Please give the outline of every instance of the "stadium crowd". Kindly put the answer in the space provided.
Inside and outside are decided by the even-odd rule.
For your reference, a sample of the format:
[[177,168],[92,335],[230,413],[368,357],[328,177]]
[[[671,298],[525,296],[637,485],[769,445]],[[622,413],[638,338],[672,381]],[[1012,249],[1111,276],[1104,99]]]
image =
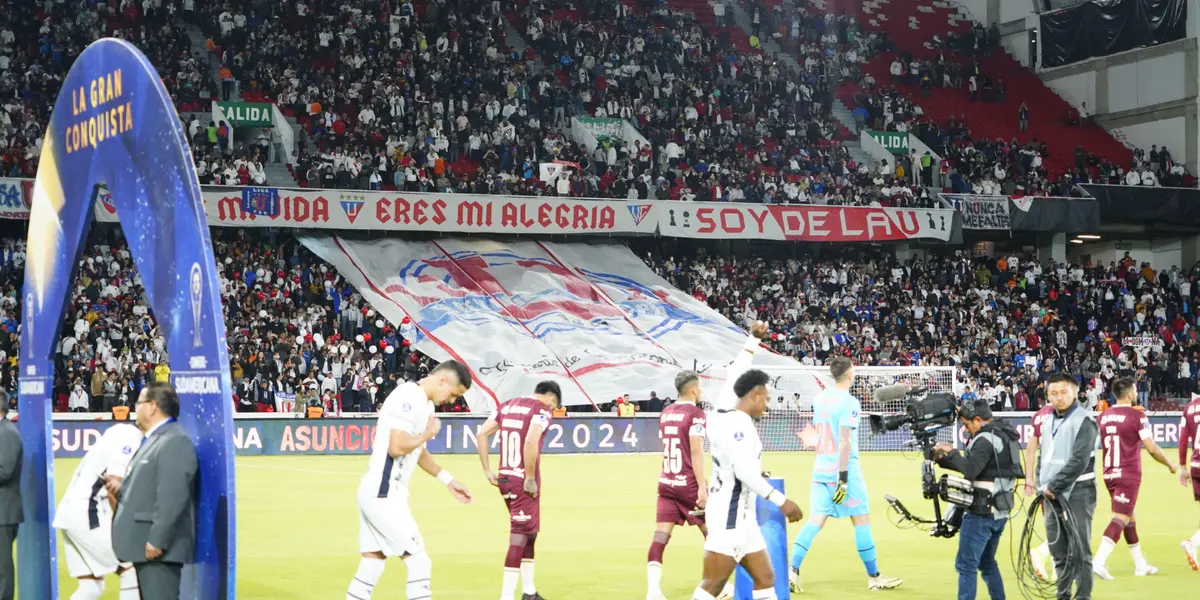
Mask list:
[[786,260],[736,259],[692,254],[657,258],[652,264],[663,277],[741,325],[761,318],[772,322],[771,349],[797,358],[804,365],[820,365],[833,356],[847,356],[860,365],[958,365],[961,378],[958,393],[991,399],[998,409],[1033,409],[1045,403],[1045,378],[1058,369],[1079,377],[1092,402],[1100,400],[1114,376],[1136,375],[1142,398],[1180,397],[1195,391],[1200,347],[1192,336],[1198,313],[1195,302],[1200,266],[1157,272],[1126,257],[1121,263],[1104,265],[1041,264],[1018,256],[1004,256],[995,261],[970,259],[962,252],[899,263],[883,254],[830,250],[820,256]]
[[[340,277],[293,240],[242,232],[215,232],[214,249],[220,271],[231,370],[239,411],[301,411],[316,402],[327,413],[371,411],[398,382],[420,378],[432,367],[428,358],[411,350],[394,325],[384,323]],[[61,338],[56,349],[55,411],[108,412],[115,406],[132,407],[141,389],[150,381],[168,379],[169,369],[164,340],[148,308],[135,267],[118,228],[97,226],[80,260],[77,281],[66,308]],[[16,333],[21,311],[16,296],[24,277],[24,242],[8,238],[4,243],[0,282],[6,292],[0,303],[0,326],[7,332],[0,339],[0,351],[5,359],[0,384],[15,397],[15,366],[20,346]],[[466,411],[461,401],[444,410]]]
[[[1200,346],[1193,333],[1198,313],[1193,297],[1200,293],[1200,266],[1159,272],[1128,260],[1108,265],[1041,265],[1017,256],[975,261],[960,252],[899,263],[885,255],[857,250],[823,250],[819,257],[779,260],[714,257],[687,245],[663,244],[651,252],[650,265],[669,281],[741,325],[759,318],[771,322],[770,347],[807,365],[820,365],[833,356],[847,356],[860,365],[958,365],[961,378],[956,393],[987,398],[1003,410],[1036,408],[1044,402],[1044,378],[1059,368],[1081,378],[1089,398],[1098,402],[1116,376],[1136,375],[1142,399],[1185,396],[1198,389]],[[411,349],[393,324],[384,322],[339,275],[286,234],[220,231],[213,237],[224,301],[231,368],[239,411],[302,410],[316,403],[328,413],[369,411],[397,382],[421,377],[434,363]],[[108,411],[115,405],[130,406],[146,382],[169,377],[164,341],[145,302],[133,262],[117,228],[99,225],[80,260],[77,281],[67,306],[56,355],[55,410]],[[23,241],[6,238],[0,258],[0,320],[1,386],[15,392],[20,310],[17,298],[24,267]],[[466,411],[461,401],[446,410]],[[635,400],[649,392],[630,390]]]

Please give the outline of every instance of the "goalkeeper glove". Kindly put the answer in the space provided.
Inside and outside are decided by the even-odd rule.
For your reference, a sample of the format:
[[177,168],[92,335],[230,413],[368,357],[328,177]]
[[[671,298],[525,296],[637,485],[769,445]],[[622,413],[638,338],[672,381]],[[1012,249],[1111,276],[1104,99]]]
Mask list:
[[833,499],[834,503],[839,505],[843,503],[846,497],[848,488],[848,471],[840,471],[839,476],[838,483],[833,495]]

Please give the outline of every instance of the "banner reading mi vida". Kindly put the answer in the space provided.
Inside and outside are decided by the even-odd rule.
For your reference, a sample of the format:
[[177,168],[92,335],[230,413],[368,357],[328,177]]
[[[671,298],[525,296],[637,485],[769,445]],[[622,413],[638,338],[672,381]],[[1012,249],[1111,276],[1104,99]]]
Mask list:
[[905,132],[875,131],[868,131],[868,134],[885,149],[894,154],[908,154],[910,150],[909,139],[909,133]]
[[[787,241],[863,242],[919,240],[952,241],[956,227],[954,210],[883,207],[860,207],[590,199],[488,195],[256,188],[250,195],[240,187],[207,186],[202,193],[210,226],[257,227],[285,227],[320,230],[425,231],[448,233],[590,235],[655,235],[699,239],[759,239]],[[102,196],[96,208],[97,221],[116,222],[116,213],[111,201]],[[250,202],[251,197],[267,200]]]
[[273,127],[273,105],[263,103],[217,102],[228,121],[235,126],[258,127]]

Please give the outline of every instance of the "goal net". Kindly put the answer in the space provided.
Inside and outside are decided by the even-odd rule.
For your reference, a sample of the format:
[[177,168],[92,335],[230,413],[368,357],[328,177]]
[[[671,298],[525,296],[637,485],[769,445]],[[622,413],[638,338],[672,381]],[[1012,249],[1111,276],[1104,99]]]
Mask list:
[[[771,395],[768,414],[761,419],[758,426],[764,449],[770,451],[809,451],[799,436],[812,421],[812,401],[821,390],[834,386],[827,367],[767,368],[772,380],[769,388]],[[876,403],[873,398],[875,390],[881,387],[896,384],[925,387],[930,392],[955,393],[955,367],[881,367],[855,366],[856,377],[850,392],[861,401],[863,413],[859,428],[859,451],[896,451],[910,448],[904,444],[912,439],[907,428],[879,435],[872,435],[868,420],[869,414],[897,414],[904,411],[905,400]],[[953,427],[939,431],[938,441],[952,442]]]

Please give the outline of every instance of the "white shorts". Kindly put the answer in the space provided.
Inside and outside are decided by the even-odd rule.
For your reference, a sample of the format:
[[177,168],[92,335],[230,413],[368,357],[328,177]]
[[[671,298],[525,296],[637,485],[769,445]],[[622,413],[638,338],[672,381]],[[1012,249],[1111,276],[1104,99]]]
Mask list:
[[358,500],[360,523],[359,541],[361,553],[374,552],[381,552],[388,557],[401,557],[412,554],[417,554],[424,551],[423,539],[409,509],[406,498],[388,498],[366,497],[360,494]]
[[95,529],[67,529],[61,530],[68,573],[72,578],[89,577],[102,577],[116,572],[119,566],[126,568],[132,565],[119,563],[113,548],[110,522],[102,519],[99,527]]
[[745,556],[766,550],[766,545],[761,529],[757,523],[745,522],[732,529],[715,529],[710,527],[704,545],[704,551],[733,557],[739,563]]

